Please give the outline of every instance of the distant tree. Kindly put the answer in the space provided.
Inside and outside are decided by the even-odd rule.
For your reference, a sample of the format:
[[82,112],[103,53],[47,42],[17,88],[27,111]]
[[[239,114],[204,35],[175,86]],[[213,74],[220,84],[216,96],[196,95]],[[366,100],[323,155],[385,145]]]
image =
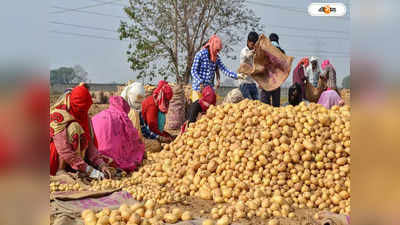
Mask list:
[[75,78],[74,78],[73,82],[77,83],[82,82],[86,82],[88,79],[88,72],[85,71],[83,67],[79,65],[75,65],[73,69],[75,74]]
[[67,84],[83,82],[87,81],[88,73],[84,70],[82,66],[78,65],[77,65],[73,67],[62,67],[50,71],[50,83],[53,84]]
[[342,81],[342,88],[350,89],[351,85],[350,75],[347,75],[349,76],[344,77]]

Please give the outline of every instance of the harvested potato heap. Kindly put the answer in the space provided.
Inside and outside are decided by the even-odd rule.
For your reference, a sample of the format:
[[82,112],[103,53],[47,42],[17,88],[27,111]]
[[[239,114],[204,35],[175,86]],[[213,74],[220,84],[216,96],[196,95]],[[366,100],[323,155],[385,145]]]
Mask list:
[[85,225],[118,225],[122,224],[131,225],[156,225],[166,223],[175,223],[179,221],[184,221],[193,219],[189,211],[184,211],[179,208],[174,208],[170,211],[166,208],[160,208],[156,209],[156,204],[154,200],[148,200],[143,204],[139,203],[129,206],[125,204],[121,205],[119,209],[113,210],[106,208],[97,214],[91,210],[86,210],[81,213],[81,216],[84,221]]
[[[137,200],[153,199],[160,205],[176,201],[183,201],[188,196],[214,201],[217,205],[210,212],[212,218],[225,225],[240,219],[257,217],[266,218],[274,216],[294,217],[294,209],[311,208],[329,210],[336,213],[350,213],[350,106],[334,107],[330,110],[316,104],[283,107],[275,108],[257,101],[245,100],[236,104],[227,104],[209,108],[206,115],[188,128],[187,132],[165,147],[163,151],[148,155],[149,161],[130,177],[117,182]],[[94,188],[102,189],[107,186],[115,187],[117,181],[95,181]]]

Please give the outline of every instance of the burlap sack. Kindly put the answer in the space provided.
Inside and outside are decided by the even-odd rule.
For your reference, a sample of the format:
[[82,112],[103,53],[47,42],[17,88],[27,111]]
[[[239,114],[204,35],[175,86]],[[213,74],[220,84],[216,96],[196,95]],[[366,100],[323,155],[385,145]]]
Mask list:
[[224,103],[237,103],[243,100],[244,98],[239,88],[234,88],[236,89],[231,90],[224,99],[223,102]]
[[104,91],[103,94],[103,99],[102,104],[109,104],[109,99],[112,95],[112,93],[108,91]]
[[318,218],[319,216],[318,223],[320,225],[349,225],[350,223],[350,217],[346,215],[341,214],[337,214],[326,211],[323,211],[318,213]]
[[255,53],[253,66],[246,64],[241,64],[239,70],[238,68],[238,73],[249,75],[257,82],[260,87],[266,91],[271,91],[276,89],[281,86],[288,77],[291,69],[291,65],[294,57],[287,56],[274,46],[271,43],[268,38],[267,38],[262,34],[259,38],[255,45]]
[[165,129],[172,130],[178,130],[182,126],[185,121],[185,113],[186,109],[185,96],[185,92],[182,85],[174,85],[176,86],[172,86],[173,92],[173,96],[169,104],[168,112],[166,116],[166,122]]
[[103,104],[103,100],[104,96],[103,95],[103,91],[95,91],[91,93],[93,94],[92,95],[93,103],[96,104]]

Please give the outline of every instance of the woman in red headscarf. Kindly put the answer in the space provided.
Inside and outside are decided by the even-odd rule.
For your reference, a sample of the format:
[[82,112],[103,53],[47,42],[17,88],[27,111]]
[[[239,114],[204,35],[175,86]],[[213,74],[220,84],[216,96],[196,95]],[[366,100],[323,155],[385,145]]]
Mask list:
[[305,74],[305,69],[309,64],[309,60],[306,56],[305,58],[302,58],[293,71],[293,78],[292,83],[295,84],[300,84],[301,88],[302,96],[302,98],[305,98],[305,83],[306,79]]
[[55,176],[58,170],[73,170],[87,173],[92,178],[97,179],[112,176],[111,170],[98,152],[96,147],[97,143],[89,118],[88,112],[92,104],[92,99],[87,87],[83,83],[65,94],[51,107],[50,116],[50,174]]
[[143,119],[146,124],[152,132],[163,137],[161,141],[166,142],[172,141],[173,137],[169,133],[164,130],[166,119],[166,115],[168,111],[169,101],[172,99],[173,93],[172,89],[166,81],[160,81],[156,89],[154,90],[152,95],[147,97],[142,103],[142,113]]
[[202,91],[201,95],[203,96],[198,100],[193,103],[189,106],[189,116],[188,121],[184,123],[181,129],[182,134],[185,130],[188,124],[191,123],[196,122],[197,118],[200,113],[205,113],[211,105],[216,105],[216,94],[212,87],[210,86],[206,86]]

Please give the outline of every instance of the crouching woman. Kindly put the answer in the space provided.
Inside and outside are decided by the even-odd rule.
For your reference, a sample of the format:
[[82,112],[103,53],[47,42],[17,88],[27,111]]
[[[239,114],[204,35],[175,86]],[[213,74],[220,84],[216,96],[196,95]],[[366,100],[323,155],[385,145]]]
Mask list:
[[98,179],[106,177],[111,178],[113,170],[108,166],[105,160],[99,153],[96,146],[97,141],[90,122],[88,112],[92,104],[92,99],[87,87],[82,84],[65,93],[51,108],[50,113],[50,175],[56,175],[57,171],[61,170],[72,171],[79,171],[86,174],[91,178]]

